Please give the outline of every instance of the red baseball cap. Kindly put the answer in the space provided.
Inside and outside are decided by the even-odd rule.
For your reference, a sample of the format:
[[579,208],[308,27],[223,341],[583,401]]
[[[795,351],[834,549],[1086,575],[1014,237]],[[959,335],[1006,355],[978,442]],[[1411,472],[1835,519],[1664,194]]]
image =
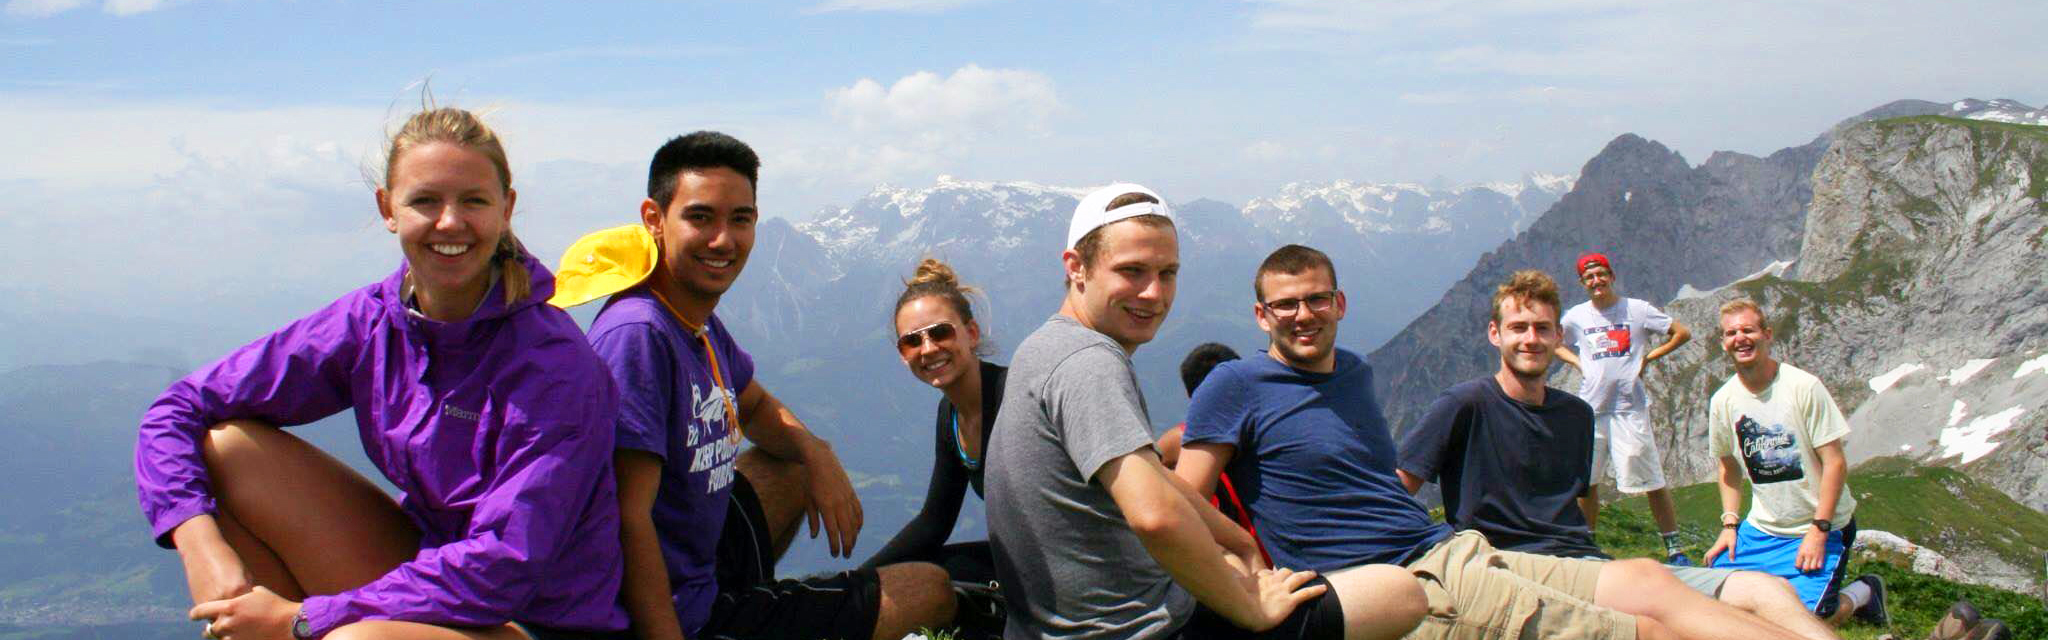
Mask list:
[[1611,272],[1612,268],[1608,259],[1604,254],[1596,252],[1589,252],[1578,258],[1576,265],[1576,270],[1578,274],[1583,275],[1584,271],[1592,265],[1596,264],[1600,266],[1607,267]]

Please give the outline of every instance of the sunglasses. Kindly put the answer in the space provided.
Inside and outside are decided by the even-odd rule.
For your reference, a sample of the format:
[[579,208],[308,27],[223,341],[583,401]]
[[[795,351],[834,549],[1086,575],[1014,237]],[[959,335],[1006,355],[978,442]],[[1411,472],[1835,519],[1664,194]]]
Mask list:
[[941,321],[906,333],[900,336],[897,341],[898,351],[907,352],[921,348],[927,338],[935,345],[950,341],[956,334],[957,330],[953,323]]

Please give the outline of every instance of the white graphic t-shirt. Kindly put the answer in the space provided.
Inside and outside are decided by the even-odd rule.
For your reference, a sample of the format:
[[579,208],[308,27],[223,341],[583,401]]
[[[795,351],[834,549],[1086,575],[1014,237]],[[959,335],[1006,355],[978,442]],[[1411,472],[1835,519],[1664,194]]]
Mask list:
[[1604,309],[1596,308],[1590,300],[1575,306],[1562,315],[1561,325],[1566,342],[1574,347],[1580,361],[1583,378],[1579,394],[1598,413],[1648,410],[1649,401],[1639,382],[1644,354],[1653,334],[1669,334],[1672,318],[1646,301],[1626,298]]
[[[1734,376],[1712,395],[1709,413],[1709,446],[1713,457],[1732,456],[1752,484],[1752,505],[1747,519],[1762,532],[1788,537],[1804,535],[1817,511],[1822,473],[1815,448],[1844,438],[1850,431],[1847,421],[1817,376],[1780,362],[1777,377],[1763,393],[1753,394]],[[1831,520],[1838,526],[1849,521],[1856,504],[1845,481]]]

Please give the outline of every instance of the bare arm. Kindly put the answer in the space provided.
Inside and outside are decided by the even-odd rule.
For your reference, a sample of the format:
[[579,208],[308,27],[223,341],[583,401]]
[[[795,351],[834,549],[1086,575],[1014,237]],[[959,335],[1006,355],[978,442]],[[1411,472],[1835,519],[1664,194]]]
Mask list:
[[1180,463],[1173,468],[1173,474],[1192,489],[1204,502],[1214,495],[1218,475],[1234,456],[1235,447],[1213,443],[1202,443],[1181,446]]
[[1397,474],[1408,493],[1412,495],[1416,494],[1424,485],[1426,481],[1424,479],[1414,476],[1403,470],[1396,468]]
[[1235,446],[1212,443],[1198,443],[1182,446],[1180,465],[1172,469],[1171,478],[1177,487],[1183,489],[1217,542],[1243,562],[1248,568],[1265,568],[1265,563],[1258,550],[1256,541],[1239,525],[1223,515],[1209,504],[1221,469],[1233,458]]
[[1691,332],[1678,320],[1673,317],[1668,339],[1644,356],[1644,363],[1647,364],[1659,360],[1677,348],[1687,343],[1691,338]]
[[1581,364],[1574,349],[1566,345],[1561,345],[1553,349],[1554,355],[1560,360],[1568,364],[1576,369],[1582,368]]
[[[1815,507],[1814,518],[1818,520],[1833,520],[1835,516],[1835,507],[1845,483],[1846,473],[1846,463],[1842,451],[1842,444],[1839,439],[1816,448],[1815,452],[1821,463],[1821,485],[1818,492],[1819,503]],[[1830,534],[1816,527],[1809,527],[1798,551],[1795,564],[1802,571],[1808,572],[1817,571],[1825,566],[1825,543]]]
[[757,380],[749,383],[739,396],[739,407],[745,434],[763,452],[778,459],[801,463],[809,475],[809,495],[813,498],[807,513],[811,537],[815,538],[822,523],[833,557],[850,557],[864,519],[863,511],[849,477],[828,443],[812,434],[789,409],[765,390]]
[[[1742,490],[1743,482],[1738,462],[1731,456],[1723,456],[1718,457],[1717,488],[1724,514],[1735,513],[1739,521],[1743,501]],[[1718,556],[1725,551],[1730,559],[1735,558],[1736,529],[1724,527],[1704,557],[1704,562],[1709,566],[1714,565]],[[1720,524],[1726,524],[1725,518]]]
[[1821,483],[1818,493],[1819,502],[1814,513],[1815,519],[1833,520],[1837,504],[1845,485],[1847,470],[1842,441],[1838,440],[1816,447],[1815,452],[1821,463]]
[[[1200,601],[1242,628],[1257,631],[1271,628],[1287,616],[1300,603],[1321,594],[1326,588],[1319,586],[1296,590],[1311,572],[1264,571],[1250,576],[1227,563],[1224,551],[1202,524],[1202,516],[1160,463],[1149,446],[1109,461],[1097,473],[1097,479],[1106,487],[1134,533],[1146,549],[1173,578]],[[1277,582],[1268,578],[1277,574],[1283,579]]]
[[620,449],[614,455],[620,507],[622,549],[625,561],[621,597],[631,621],[631,629],[639,640],[677,640],[685,637],[673,607],[666,566],[659,547],[658,535],[651,518],[651,511],[659,486],[662,460],[648,452]]

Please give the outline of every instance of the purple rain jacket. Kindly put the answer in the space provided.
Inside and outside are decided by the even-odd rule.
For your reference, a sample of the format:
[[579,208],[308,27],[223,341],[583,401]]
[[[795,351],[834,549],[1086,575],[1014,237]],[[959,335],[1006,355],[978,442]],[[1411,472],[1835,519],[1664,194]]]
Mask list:
[[386,619],[446,625],[491,625],[514,621],[561,629],[619,630],[628,624],[617,597],[623,569],[612,462],[617,405],[614,382],[568,314],[543,302],[553,294],[553,274],[528,255],[521,258],[532,274],[532,294],[508,308],[494,286],[471,319],[442,323],[410,313],[401,298],[405,267],[175,382],[142,416],[135,461],[140,504],[160,546],[171,547],[169,533],[191,517],[217,512],[198,442],[211,425],[232,418],[256,419],[280,426],[301,425],[352,407],[367,456],[400,491],[400,505],[423,535],[417,556],[368,584],[339,594],[307,597],[302,609],[317,637],[352,621]]

